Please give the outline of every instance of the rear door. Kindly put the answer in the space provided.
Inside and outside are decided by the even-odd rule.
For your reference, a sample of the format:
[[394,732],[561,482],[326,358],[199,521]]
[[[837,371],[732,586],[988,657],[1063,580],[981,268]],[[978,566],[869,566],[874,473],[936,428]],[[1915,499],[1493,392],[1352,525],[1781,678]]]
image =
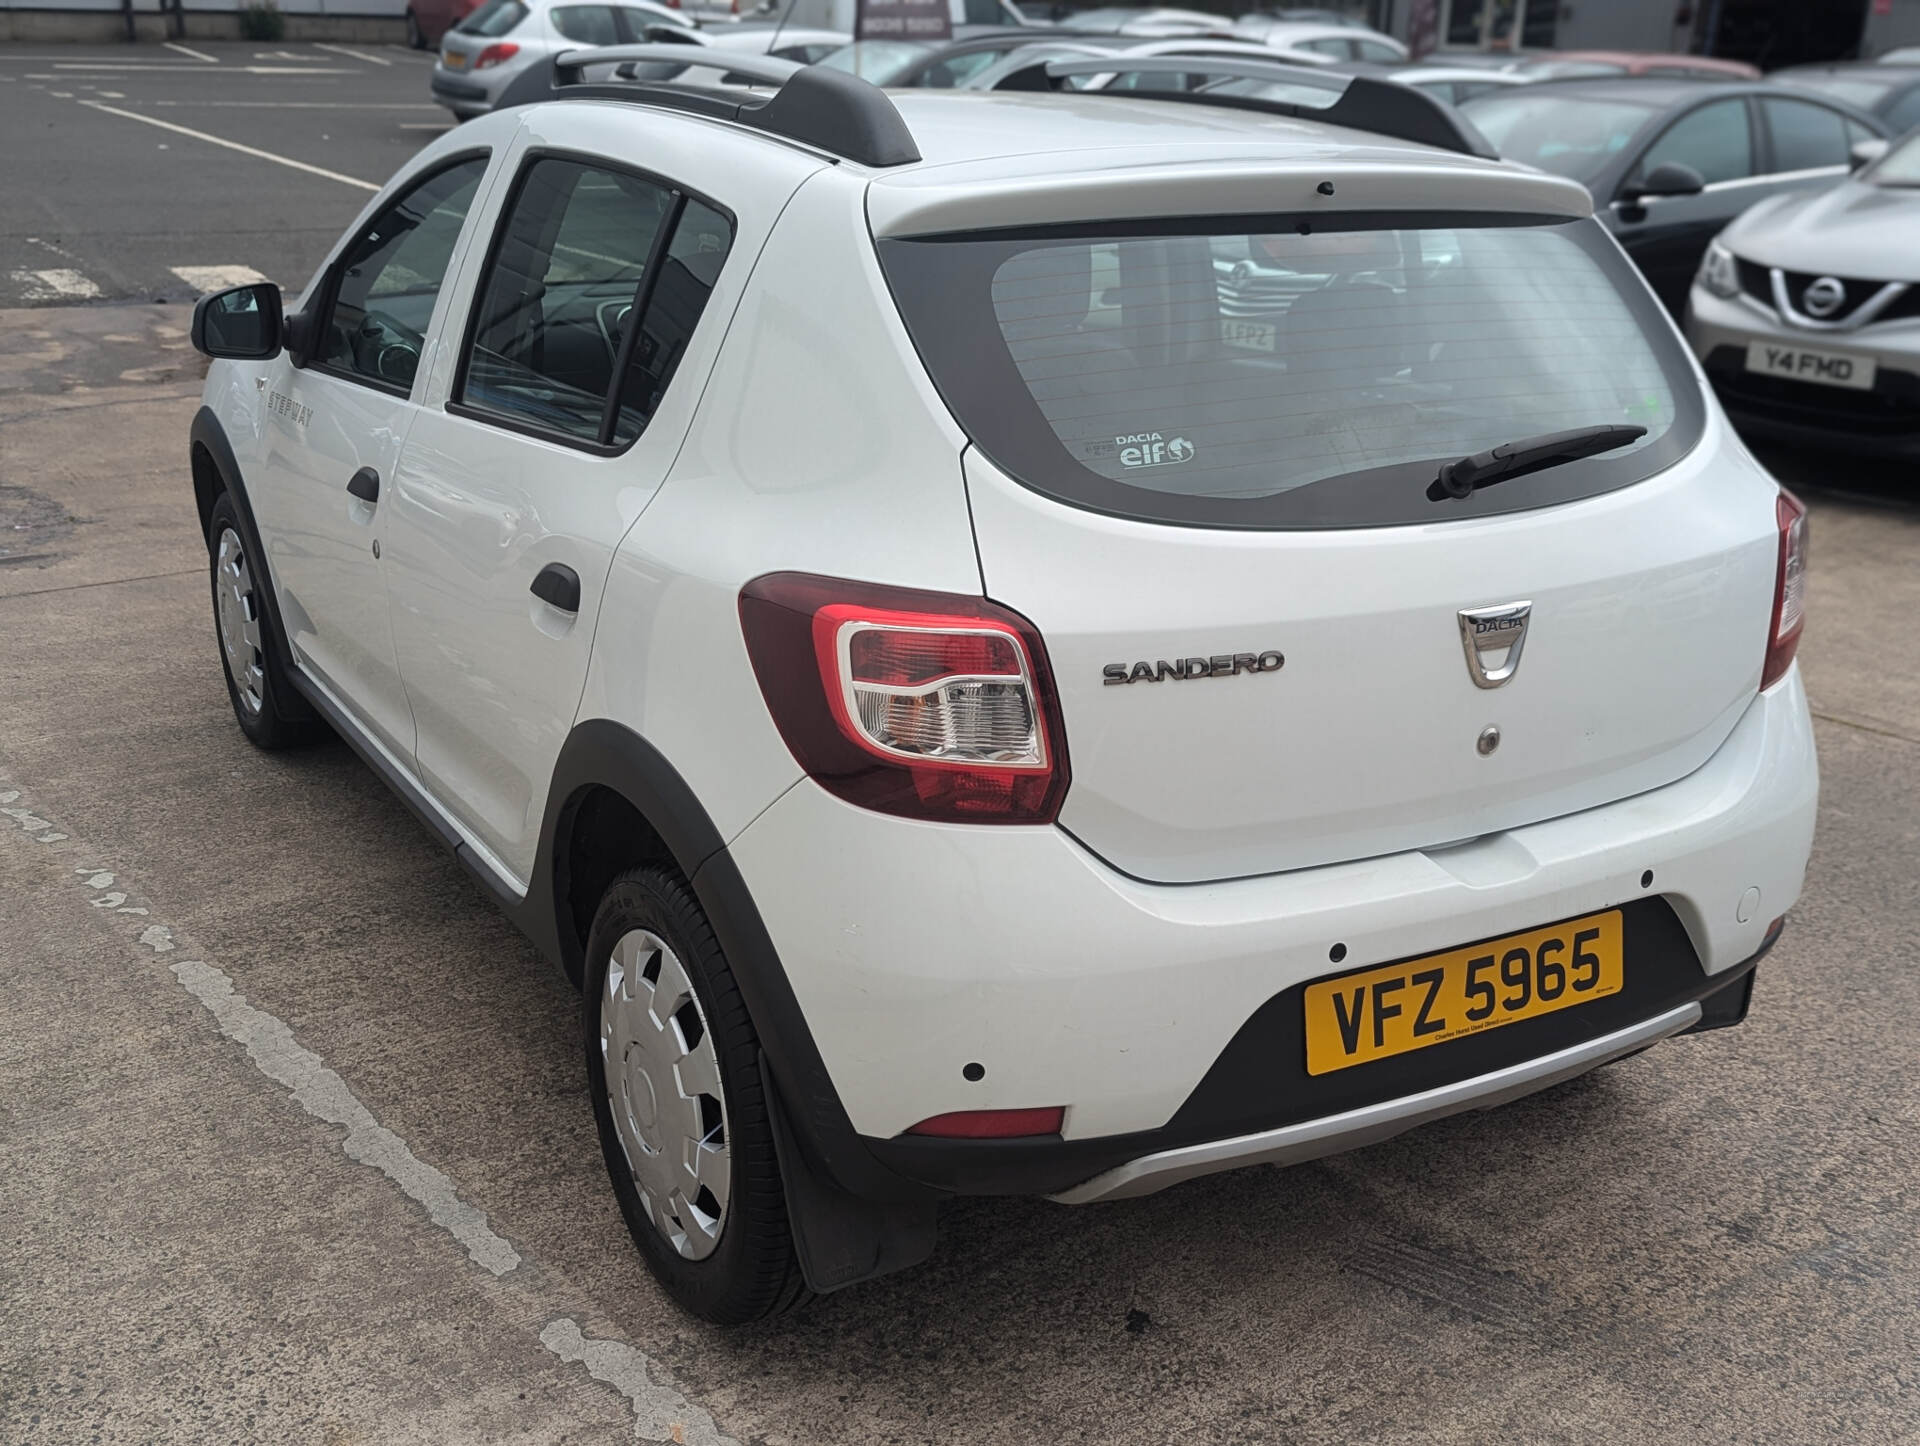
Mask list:
[[[516,884],[530,874],[552,771],[579,705],[612,552],[652,499],[677,452],[745,274],[779,207],[819,161],[666,117],[611,108],[553,107],[529,119],[509,160],[514,177],[475,276],[461,287],[470,304],[464,324],[452,328],[430,404],[411,434],[396,481],[388,532],[394,639],[417,725],[420,777]],[[737,198],[732,206],[684,178],[712,177]],[[648,171],[606,156],[646,155]],[[645,630],[646,619],[626,617],[619,628]]]
[[[1756,694],[1775,573],[1774,484],[1740,454],[1698,444],[1709,421],[1690,365],[1672,329],[1596,223],[1460,225],[1458,217],[1358,219],[1350,232],[1323,215],[1308,235],[1296,227],[1101,237],[1088,231],[882,242],[883,263],[941,392],[975,443],[964,461],[987,595],[1031,618],[1046,644],[1066,726],[1071,780],[1060,824],[1120,870],[1151,881],[1198,882],[1451,844],[1630,796],[1685,775],[1710,757]],[[1592,425],[1645,429],[1619,449],[1497,482],[1464,498],[1430,495],[1445,461],[1533,435]],[[1233,281],[1248,266],[1272,284],[1255,292]]]

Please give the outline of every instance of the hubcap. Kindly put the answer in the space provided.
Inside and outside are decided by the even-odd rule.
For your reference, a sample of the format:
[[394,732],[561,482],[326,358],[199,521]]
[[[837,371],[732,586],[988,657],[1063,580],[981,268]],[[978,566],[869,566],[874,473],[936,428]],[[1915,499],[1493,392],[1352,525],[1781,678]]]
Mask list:
[[685,970],[670,947],[649,930],[631,930],[613,948],[600,1007],[600,1039],[607,1092],[615,1126],[632,1179],[653,1224],[682,1257],[702,1260],[716,1248],[725,1222],[731,1180],[725,1104],[714,1042]]
[[227,671],[244,706],[251,713],[258,713],[264,706],[265,672],[259,607],[251,572],[239,537],[232,528],[225,529],[220,538],[215,563],[215,588],[218,628]]

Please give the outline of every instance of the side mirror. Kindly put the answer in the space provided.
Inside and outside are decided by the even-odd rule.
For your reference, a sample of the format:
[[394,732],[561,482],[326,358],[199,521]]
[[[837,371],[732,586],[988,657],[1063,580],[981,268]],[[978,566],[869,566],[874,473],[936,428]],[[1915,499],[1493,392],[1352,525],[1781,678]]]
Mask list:
[[1692,167],[1676,162],[1666,162],[1656,167],[1636,183],[1630,183],[1622,189],[1621,200],[1629,205],[1636,205],[1646,197],[1673,197],[1699,194],[1704,190],[1706,183],[1702,175]]
[[270,282],[227,289],[204,297],[196,304],[191,323],[191,344],[208,357],[257,360],[275,357],[283,347],[285,330],[280,289]]
[[1887,139],[1871,138],[1855,142],[1850,148],[1850,169],[1857,171],[1876,161],[1885,154],[1889,147]]

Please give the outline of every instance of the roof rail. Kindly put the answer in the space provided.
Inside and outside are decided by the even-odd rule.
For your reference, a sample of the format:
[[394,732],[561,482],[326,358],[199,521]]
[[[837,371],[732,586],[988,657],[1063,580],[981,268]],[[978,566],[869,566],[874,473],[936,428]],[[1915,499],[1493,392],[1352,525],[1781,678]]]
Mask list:
[[1181,90],[1128,90],[1125,98],[1220,106],[1309,119],[1488,159],[1498,155],[1473,126],[1440,101],[1414,87],[1394,82],[1257,58],[1118,54],[1094,59],[1052,61],[1007,76],[999,89],[1059,92],[1070,77],[1101,74],[1176,73],[1218,80],[1282,81],[1320,90],[1339,91],[1338,99],[1324,107],[1223,92],[1217,89]]
[[[498,108],[559,99],[584,98],[614,99],[728,120],[865,165],[885,168],[919,161],[920,155],[910,130],[882,90],[846,72],[717,47],[682,44],[636,44],[562,52],[547,65],[531,67],[505,90]],[[778,88],[772,95],[726,86],[677,83],[678,69],[712,70]],[[674,81],[614,76],[589,81],[587,68],[635,63],[676,66]]]

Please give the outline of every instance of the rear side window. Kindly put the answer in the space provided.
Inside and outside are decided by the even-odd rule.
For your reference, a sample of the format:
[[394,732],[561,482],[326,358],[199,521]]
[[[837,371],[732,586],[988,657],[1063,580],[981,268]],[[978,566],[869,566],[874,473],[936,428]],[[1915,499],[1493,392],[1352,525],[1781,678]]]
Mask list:
[[1355,42],[1359,60],[1382,63],[1392,63],[1403,59],[1401,52],[1395,48],[1376,41],[1360,40]]
[[1845,118],[1829,108],[1809,102],[1767,98],[1761,103],[1773,143],[1775,171],[1788,171],[1848,165],[1849,151]]
[[619,35],[612,7],[607,6],[563,6],[551,10],[551,21],[556,31],[564,38],[586,45],[611,46],[619,43]]
[[617,450],[640,435],[670,380],[731,246],[731,223],[723,214],[658,180],[556,157],[540,157],[524,171],[500,227],[484,277],[453,409],[578,444]]
[[[1434,521],[1555,503],[1631,484],[1679,456],[1697,435],[1703,406],[1671,327],[1596,221],[1490,225],[1488,216],[1440,216],[1350,230],[1302,232],[1326,220],[1271,216],[1174,234],[1029,234],[881,242],[882,261],[920,353],[961,425],[994,463],[1037,490],[1102,511],[1167,522],[1243,527],[1346,527]],[[1450,509],[1426,498],[1442,462],[1545,433],[1604,424],[1642,425],[1648,434],[1627,448],[1503,482]]]
[[460,33],[486,37],[499,37],[507,34],[517,27],[529,14],[528,8],[518,0],[487,0],[484,4],[455,27]]
[[1915,127],[1920,127],[1920,86],[1905,93],[1887,112],[1885,119],[1893,134],[1899,135]]

